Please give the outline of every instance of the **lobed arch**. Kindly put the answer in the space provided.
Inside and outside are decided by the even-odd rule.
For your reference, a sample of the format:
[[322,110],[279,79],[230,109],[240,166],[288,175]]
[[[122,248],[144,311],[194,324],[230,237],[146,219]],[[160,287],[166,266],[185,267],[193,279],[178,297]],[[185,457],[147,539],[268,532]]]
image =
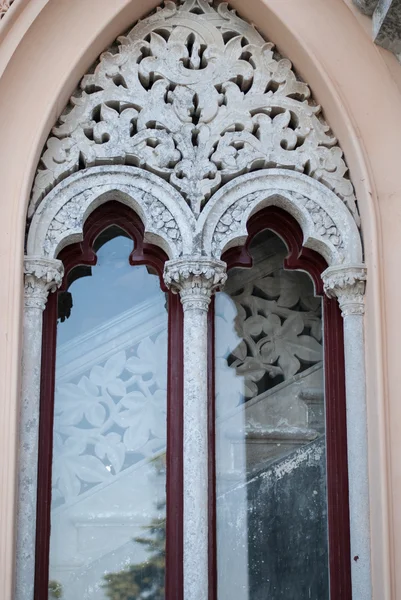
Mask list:
[[[208,530],[205,499],[202,494],[207,456],[204,392],[207,360],[204,350],[207,333],[205,316],[212,292],[226,282],[225,263],[219,259],[227,248],[243,240],[249,215],[271,204],[290,212],[302,228],[305,244],[320,253],[329,265],[322,277],[327,295],[338,298],[344,318],[348,428],[350,490],[351,552],[359,558],[351,566],[354,599],[371,599],[370,532],[363,327],[365,271],[358,227],[360,220],[354,192],[341,149],[321,113],[321,108],[311,100],[309,87],[296,76],[289,61],[280,57],[253,26],[240,18],[227,4],[208,0],[184,0],[164,3],[101,55],[93,70],[86,74],[49,136],[37,170],[28,214],[31,218],[25,263],[25,316],[23,394],[21,421],[20,489],[17,540],[17,600],[32,596],[34,558],[38,395],[40,388],[40,347],[42,343],[42,313],[48,293],[60,285],[64,265],[55,257],[67,244],[82,239],[85,219],[101,204],[114,199],[129,205],[142,219],[147,236],[168,254],[164,275],[166,285],[180,294],[184,312],[184,469],[184,599],[200,599],[208,579],[208,537],[195,538],[200,519],[202,533]],[[198,432],[199,448],[194,451],[185,422]]]
[[[41,149],[59,106],[64,105],[80,75],[125,26],[152,8],[156,2],[92,2],[70,1],[64,9],[57,0],[42,3],[34,16],[21,11],[17,28],[12,31],[12,50],[4,60],[10,62],[0,84],[4,101],[8,107],[3,113],[2,132],[3,155],[9,158],[1,164],[4,200],[1,205],[1,219],[6,235],[2,236],[2,249],[4,260],[0,266],[4,285],[11,293],[0,297],[4,339],[2,396],[11,400],[2,406],[3,448],[7,460],[3,460],[2,477],[4,508],[0,516],[4,542],[1,551],[1,569],[5,576],[1,581],[2,598],[12,598],[12,575],[14,524],[15,431],[20,357],[20,306],[22,250],[26,208],[33,175]],[[381,364],[381,307],[378,262],[380,251],[380,214],[376,204],[376,185],[379,194],[384,185],[380,170],[380,159],[386,160],[386,187],[399,174],[392,160],[396,157],[375,148],[368,132],[378,105],[382,107],[380,125],[390,136],[385,148],[398,136],[394,94],[389,75],[376,50],[361,34],[358,24],[342,3],[323,7],[321,27],[305,27],[306,22],[314,23],[316,15],[313,4],[300,7],[298,2],[278,3],[255,0],[239,7],[245,16],[260,16],[260,26],[294,62],[298,70],[311,84],[345,150],[357,191],[366,246],[365,251],[370,270],[367,300],[371,318],[366,329],[371,369],[368,374],[373,405],[380,408],[383,389],[375,375]],[[383,416],[379,408],[379,417],[372,422],[375,473],[382,483],[373,490],[376,511],[383,514],[382,520],[373,524],[378,542],[373,545],[373,552],[377,551],[376,579],[380,597],[389,598],[389,583],[386,533],[386,505],[385,468],[380,468],[383,449],[380,439]],[[341,62],[334,53],[330,56],[334,38],[342,37],[344,41],[340,52],[351,52],[359,42],[359,51],[349,60]],[[354,72],[364,69],[371,73],[365,83],[358,81],[359,91],[351,87],[357,84]],[[16,121],[21,135],[28,141],[22,144],[14,129]],[[320,35],[327,38],[325,43],[316,51]],[[30,112],[21,99],[30,97]],[[380,80],[381,84],[372,89],[371,80]],[[47,85],[51,73],[53,86]],[[383,100],[383,85],[388,92]],[[394,319],[390,328],[395,334]],[[9,25],[3,20],[4,30]],[[63,19],[57,16],[61,9]]]
[[189,253],[192,249],[192,233],[194,225],[194,217],[187,204],[175,188],[159,177],[136,167],[110,165],[93,167],[72,175],[62,182],[48,194],[35,213],[30,224],[26,250],[28,255],[55,258],[62,248],[71,243],[82,240],[83,226],[86,219],[97,207],[112,199],[127,205],[139,216],[145,227],[145,240],[161,247],[170,259],[178,258],[182,253]]
[[[296,219],[303,233],[304,246],[316,251],[326,260],[328,267],[322,276],[327,295],[338,298],[343,313],[346,360],[346,374],[351,532],[351,552],[360,557],[356,567],[352,569],[353,595],[357,600],[371,598],[370,545],[367,452],[367,437],[363,329],[363,299],[366,270],[362,260],[362,245],[359,229],[344,202],[322,184],[304,175],[283,169],[263,170],[241,176],[225,185],[211,198],[199,217],[195,218],[186,201],[172,186],[159,177],[136,167],[115,165],[93,167],[71,175],[57,185],[42,201],[33,216],[27,239],[26,274],[26,325],[24,355],[25,372],[23,382],[24,406],[29,406],[21,413],[24,451],[21,457],[21,480],[30,479],[28,504],[26,488],[20,498],[18,552],[21,576],[17,578],[17,597],[24,600],[31,584],[34,565],[27,549],[34,547],[35,534],[32,528],[36,491],[32,470],[35,466],[35,430],[39,424],[29,405],[37,406],[32,389],[33,372],[38,373],[39,369],[34,367],[42,341],[42,320],[37,316],[43,309],[47,293],[61,282],[63,266],[57,257],[61,250],[70,244],[82,240],[85,221],[101,205],[115,199],[131,209],[143,220],[146,240],[159,246],[170,258],[165,265],[165,284],[178,291],[183,280],[195,278],[190,288],[196,292],[200,277],[212,278],[214,287],[223,284],[225,264],[220,259],[227,250],[245,241],[249,218],[269,206],[279,207]],[[197,371],[187,368],[187,384],[192,388],[198,375]],[[29,436],[25,432],[24,425],[30,421]],[[188,306],[198,307],[198,299]],[[38,376],[36,393],[40,394]],[[191,324],[191,335],[197,327]]]
[[282,169],[267,169],[240,176],[224,186],[211,198],[197,223],[197,230],[201,231],[203,252],[219,259],[229,247],[243,244],[247,234],[246,223],[252,215],[268,206],[276,206],[289,212],[298,222],[303,232],[304,238],[303,245],[321,254],[330,266],[340,266],[346,264],[359,264],[363,262],[363,256],[361,236],[353,216],[338,196],[318,181],[299,173]]

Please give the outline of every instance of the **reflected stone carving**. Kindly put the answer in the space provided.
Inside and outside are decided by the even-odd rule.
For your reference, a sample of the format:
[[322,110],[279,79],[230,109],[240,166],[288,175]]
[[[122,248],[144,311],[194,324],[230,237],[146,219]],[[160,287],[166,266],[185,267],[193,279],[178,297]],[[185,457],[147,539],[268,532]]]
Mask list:
[[[70,379],[56,386],[55,399],[54,450],[52,502],[54,507],[72,500],[97,485],[118,479],[119,474],[139,461],[148,458],[165,449],[166,439],[165,423],[166,405],[166,373],[167,355],[166,331],[162,331],[155,339],[146,337],[132,347],[115,352],[102,364],[95,364],[75,381]],[[75,348],[79,351],[81,341],[77,339],[74,343]],[[106,325],[112,334],[114,325],[110,323]],[[129,323],[131,315],[127,314],[124,320]],[[64,348],[60,348],[61,361]],[[87,424],[83,428],[82,420]]]
[[25,257],[24,262],[24,267],[25,279],[24,284],[25,306],[28,308],[36,308],[44,310],[49,292],[55,290],[61,285],[64,269],[61,261],[54,259],[48,259],[40,257]]
[[329,297],[338,299],[343,316],[354,315],[363,315],[365,311],[364,299],[366,275],[366,268],[362,265],[354,265],[356,266],[330,267],[322,274],[325,292]]
[[109,50],[103,53],[93,72],[86,75],[53,130],[42,155],[34,186],[30,212],[57,183],[79,169],[107,163],[135,165],[150,170],[167,180],[179,190],[197,216],[211,195],[226,182],[243,173],[261,168],[286,167],[317,179],[341,197],[358,221],[354,192],[341,151],[322,116],[320,108],[311,100],[309,87],[297,79],[289,60],[280,57],[271,43],[267,43],[253,26],[240,18],[224,3],[215,3],[208,0],[179,0],[178,4],[170,2],[134,26],[126,36],[121,36]]
[[[324,354],[321,342],[322,325],[321,320],[320,299],[313,296],[313,286],[302,273],[278,270],[262,278],[256,279],[242,287],[237,293],[230,296],[235,306],[235,330],[241,341],[232,351],[229,359],[230,365],[229,370],[234,369],[238,377],[244,377],[243,388],[246,399],[252,398],[280,382],[290,380],[299,372],[305,368],[305,360],[308,366],[320,363]],[[220,318],[220,329],[226,338],[224,312]],[[231,378],[226,380],[226,385],[234,386]],[[230,328],[230,318],[226,324]],[[234,390],[230,402],[235,395]]]
[[226,271],[226,263],[218,260],[211,260],[204,257],[196,257],[194,256],[166,262],[164,273],[164,279],[167,286],[171,288],[173,292],[180,293],[180,295],[184,310],[197,309],[207,311],[211,296],[214,292],[222,288],[227,278]]

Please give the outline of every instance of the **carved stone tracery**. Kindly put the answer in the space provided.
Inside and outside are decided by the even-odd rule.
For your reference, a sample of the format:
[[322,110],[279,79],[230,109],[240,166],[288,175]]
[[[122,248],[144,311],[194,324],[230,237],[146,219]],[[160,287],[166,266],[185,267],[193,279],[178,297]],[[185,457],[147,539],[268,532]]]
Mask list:
[[[226,264],[219,259],[226,248],[242,243],[247,234],[246,225],[249,216],[270,203],[290,212],[299,223],[304,235],[304,245],[321,253],[330,265],[323,275],[326,294],[338,298],[344,317],[346,346],[362,328],[363,297],[366,274],[363,266],[357,207],[341,151],[321,115],[320,108],[312,102],[308,86],[297,79],[288,60],[282,59],[252,26],[238,17],[226,4],[204,0],[179,0],[165,3],[104,53],[93,71],[85,76],[48,140],[35,181],[29,214],[32,219],[27,242],[26,277],[26,308],[44,309],[48,292],[61,285],[62,264],[54,259],[62,247],[81,238],[86,217],[101,203],[116,199],[130,206],[143,221],[146,236],[166,251],[165,284],[182,298],[184,322],[184,596],[189,600],[202,600],[208,581],[207,451],[207,312],[212,294],[226,284]],[[321,320],[317,304],[296,309],[296,302],[307,303],[307,296],[298,299],[279,291],[273,277],[263,277],[257,284],[264,296],[248,288],[237,297],[242,338],[256,349],[252,353],[239,346],[233,368],[249,372],[249,366],[259,366],[246,395],[250,399],[258,392],[257,383],[266,373],[280,375],[286,382],[299,374],[304,351],[315,368],[321,361],[322,348],[317,330]],[[36,488],[33,483],[28,490],[33,499],[30,513],[20,518],[20,564],[30,568],[20,575],[19,588],[33,589],[34,536],[26,524],[33,521]],[[30,404],[39,402],[40,355],[29,340],[25,349],[27,367],[24,380]],[[364,404],[363,360],[353,370],[352,359],[346,366],[349,389],[358,391],[358,405]],[[360,470],[360,464],[350,462],[350,483],[356,482],[350,505],[358,508],[367,488],[351,476]],[[357,598],[369,598],[369,561],[360,562],[365,565],[355,588]],[[27,313],[26,340],[32,327],[39,349],[42,329],[28,318],[38,310]],[[26,471],[36,474],[36,429],[29,447],[33,462]],[[121,372],[132,373],[134,367],[124,353],[119,356]],[[122,456],[109,465],[116,473],[122,470]],[[355,553],[361,554],[361,540],[356,527]],[[348,442],[359,448],[364,431]],[[108,458],[101,448],[97,457],[104,467]],[[37,374],[37,387],[32,391],[32,372]],[[113,408],[118,423],[121,400]],[[297,352],[290,352],[288,346],[297,343]],[[24,591],[16,593],[18,600],[25,600]],[[96,365],[106,373],[110,364]],[[26,504],[21,494],[20,507]],[[358,349],[363,357],[362,341]]]
[[48,191],[75,170],[100,164],[124,164],[140,166],[166,179],[181,192],[196,216],[208,199],[222,184],[243,173],[261,168],[286,167],[308,175],[322,182],[340,196],[358,221],[354,194],[342,153],[323,118],[319,107],[311,100],[309,87],[297,78],[289,61],[281,58],[252,25],[242,20],[224,3],[213,3],[209,0],[180,0],[176,3],[168,1],[158,11],[136,24],[131,31],[102,55],[93,73],[86,74],[49,138],[35,179],[30,214]]

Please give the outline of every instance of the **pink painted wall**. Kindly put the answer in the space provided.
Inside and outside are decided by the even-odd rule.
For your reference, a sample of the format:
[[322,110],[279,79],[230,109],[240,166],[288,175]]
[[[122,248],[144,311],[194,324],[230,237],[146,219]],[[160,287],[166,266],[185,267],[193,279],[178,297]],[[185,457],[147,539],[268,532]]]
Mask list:
[[[370,35],[371,21],[354,10],[350,0],[232,0],[233,4],[243,16],[253,21],[292,63],[300,74],[310,85],[345,153],[359,202],[368,269],[366,332],[368,386],[374,600],[401,600],[401,570],[395,567],[401,563],[401,430],[401,353],[399,341],[401,329],[399,258],[401,254],[401,66],[391,54],[373,45]],[[2,226],[0,243],[0,599],[12,600],[13,556],[18,405],[21,350],[22,260],[26,208],[35,168],[48,133],[80,78],[102,50],[139,17],[147,13],[157,3],[152,0],[16,0],[0,24],[0,222]]]

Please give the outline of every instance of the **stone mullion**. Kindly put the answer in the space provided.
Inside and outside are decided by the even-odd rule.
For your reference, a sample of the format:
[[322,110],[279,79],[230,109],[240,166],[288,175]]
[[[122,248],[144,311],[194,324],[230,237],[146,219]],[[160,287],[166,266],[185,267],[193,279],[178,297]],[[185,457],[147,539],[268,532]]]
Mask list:
[[24,262],[25,276],[24,315],[24,351],[22,369],[22,397],[20,411],[19,475],[18,484],[18,502],[19,510],[17,518],[16,565],[17,575],[15,600],[32,600],[34,595],[36,521],[39,415],[40,397],[42,334],[43,313],[49,292],[55,290],[61,284],[63,271],[61,261],[32,257],[27,257]]
[[184,312],[184,366],[183,370],[184,382],[184,433],[183,446],[184,482],[183,487],[184,507],[184,600],[203,600],[208,597],[208,502],[209,498],[208,483],[208,341],[208,328],[207,317],[212,293],[222,285],[226,278],[225,263],[201,258],[196,259],[180,259],[166,263],[165,281],[174,291],[179,292]]
[[337,298],[340,306],[343,317],[346,393],[347,438],[349,493],[352,588],[355,595],[355,600],[371,600],[372,595],[370,542],[370,516],[369,493],[367,416],[366,395],[366,379],[364,357],[364,297],[366,274],[366,268],[362,265],[330,267],[322,275],[325,291],[328,296]]

